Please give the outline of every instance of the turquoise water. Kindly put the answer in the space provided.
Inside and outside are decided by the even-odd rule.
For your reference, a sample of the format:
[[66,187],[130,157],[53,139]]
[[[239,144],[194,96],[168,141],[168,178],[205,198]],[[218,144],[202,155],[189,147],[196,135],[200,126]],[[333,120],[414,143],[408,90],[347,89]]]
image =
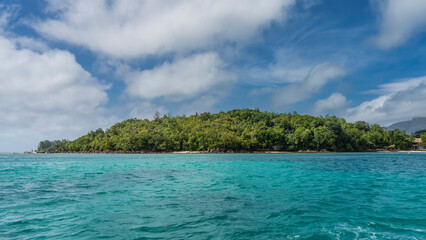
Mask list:
[[396,154],[376,153],[372,154],[278,154],[130,155],[0,155],[0,239],[94,239],[99,238],[122,239],[426,239],[426,154]]

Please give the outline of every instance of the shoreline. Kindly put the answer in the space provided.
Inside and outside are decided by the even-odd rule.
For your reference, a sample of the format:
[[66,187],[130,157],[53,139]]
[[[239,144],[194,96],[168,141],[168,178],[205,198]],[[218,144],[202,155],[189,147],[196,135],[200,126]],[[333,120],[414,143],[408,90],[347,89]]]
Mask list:
[[311,154],[320,153],[409,153],[407,154],[414,153],[426,153],[426,150],[398,150],[392,151],[388,150],[374,151],[348,152],[328,151],[318,151],[308,150],[304,151],[300,150],[301,151],[219,151],[169,151],[159,152],[143,151],[127,152],[123,151],[109,152],[100,152],[102,151],[96,152],[36,152],[14,153],[10,154],[112,154],[110,155],[119,154],[178,154],[182,155],[187,154],[300,154],[313,153]]

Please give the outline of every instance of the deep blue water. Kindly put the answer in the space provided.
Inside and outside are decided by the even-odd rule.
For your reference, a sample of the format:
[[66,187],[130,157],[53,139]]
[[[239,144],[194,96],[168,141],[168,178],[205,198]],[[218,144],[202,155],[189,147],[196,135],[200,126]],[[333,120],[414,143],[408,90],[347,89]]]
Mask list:
[[0,155],[0,239],[94,239],[99,238],[122,239],[426,239],[426,154],[388,153],[367,154],[220,154],[168,155]]

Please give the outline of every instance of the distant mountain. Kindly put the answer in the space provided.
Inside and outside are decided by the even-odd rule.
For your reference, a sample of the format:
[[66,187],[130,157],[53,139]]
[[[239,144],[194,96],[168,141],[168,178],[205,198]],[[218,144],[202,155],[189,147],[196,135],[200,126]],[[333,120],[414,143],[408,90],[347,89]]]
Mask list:
[[420,130],[426,129],[426,117],[416,117],[411,120],[399,122],[393,124],[386,128],[389,130],[393,130],[397,128],[401,130],[406,130],[406,131],[408,134],[413,133]]

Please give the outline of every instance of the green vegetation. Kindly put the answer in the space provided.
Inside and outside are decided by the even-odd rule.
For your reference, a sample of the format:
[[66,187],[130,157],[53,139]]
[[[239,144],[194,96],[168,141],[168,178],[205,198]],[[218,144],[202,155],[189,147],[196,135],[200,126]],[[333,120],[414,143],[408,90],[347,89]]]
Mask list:
[[423,133],[426,133],[426,129],[424,129],[422,130],[416,131],[413,135],[414,137],[419,138],[420,138]]
[[166,116],[161,117],[157,114],[153,121],[148,120],[130,119],[116,124],[107,130],[98,129],[73,141],[61,141],[57,144],[45,145],[46,141],[40,143],[38,151],[45,152],[154,152],[181,151],[210,151],[214,152],[267,151],[273,150],[282,151],[314,150],[343,151],[359,151],[374,150],[380,148],[409,149],[412,145],[412,138],[404,132],[397,129],[389,131],[377,124],[371,125],[365,122],[347,123],[344,119],[333,116],[316,117],[294,113],[282,114],[271,113],[248,109],[243,109],[217,113],[218,114],[205,113],[188,116]]
[[422,147],[426,148],[426,132],[425,132],[421,134],[420,137],[422,141]]
[[57,148],[59,144],[69,142],[66,140],[54,140],[56,141],[43,140],[45,141],[41,141],[38,146],[38,151],[52,152],[57,151]]

